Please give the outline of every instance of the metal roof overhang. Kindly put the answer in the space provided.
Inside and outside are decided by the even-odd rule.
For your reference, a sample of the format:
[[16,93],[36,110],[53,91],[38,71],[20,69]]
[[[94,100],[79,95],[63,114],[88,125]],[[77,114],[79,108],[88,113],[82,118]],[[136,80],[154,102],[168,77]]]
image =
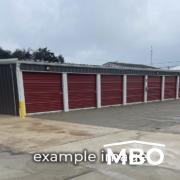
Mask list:
[[43,72],[60,73],[64,72],[69,73],[77,73],[96,74],[98,73],[103,74],[109,74],[120,75],[124,74],[131,75],[141,75],[160,76],[165,75],[180,76],[180,71],[165,70],[155,69],[125,69],[113,68],[109,68],[101,66],[86,65],[66,64],[51,63],[37,62],[20,62],[19,60],[20,68],[22,71],[39,72]]
[[18,60],[17,58],[11,58],[9,59],[0,59],[0,64],[15,64],[19,61]]

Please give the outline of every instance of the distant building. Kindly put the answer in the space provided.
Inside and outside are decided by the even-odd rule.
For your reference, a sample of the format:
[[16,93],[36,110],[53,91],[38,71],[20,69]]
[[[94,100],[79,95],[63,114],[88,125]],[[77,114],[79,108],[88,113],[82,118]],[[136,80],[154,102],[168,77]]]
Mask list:
[[117,68],[126,69],[130,69],[128,68],[133,69],[160,69],[156,67],[155,67],[142,64],[135,64],[127,63],[113,62],[108,62],[102,65],[105,67]]
[[174,70],[180,70],[180,66],[176,66],[172,67],[170,67],[167,69]]

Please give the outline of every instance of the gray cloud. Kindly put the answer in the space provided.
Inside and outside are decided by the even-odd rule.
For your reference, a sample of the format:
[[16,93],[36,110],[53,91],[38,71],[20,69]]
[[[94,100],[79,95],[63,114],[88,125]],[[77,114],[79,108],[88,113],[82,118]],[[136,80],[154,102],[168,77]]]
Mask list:
[[35,48],[47,46],[58,54],[62,53],[69,62],[100,64],[112,60],[118,61],[138,63],[144,63],[148,64],[150,61],[150,47],[152,44],[154,51],[154,62],[176,61],[180,59],[179,47],[180,41],[180,25],[179,21],[180,9],[180,4],[178,0],[111,0],[92,0],[90,1],[78,0],[0,0],[0,46],[8,49],[23,48]]

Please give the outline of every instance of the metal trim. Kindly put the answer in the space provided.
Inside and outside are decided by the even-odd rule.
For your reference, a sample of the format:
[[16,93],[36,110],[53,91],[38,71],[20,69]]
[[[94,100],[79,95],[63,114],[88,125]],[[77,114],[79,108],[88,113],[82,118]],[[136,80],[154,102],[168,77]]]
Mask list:
[[113,68],[101,67],[81,66],[83,67],[78,66],[62,65],[49,65],[49,67],[48,72],[46,69],[47,65],[45,64],[32,64],[21,62],[20,65],[20,67],[22,71],[39,72],[45,72],[60,73],[64,72],[69,73],[88,74],[113,74],[124,75],[122,74],[131,75],[141,75],[158,76],[162,76],[169,75],[176,76],[180,75],[180,71],[173,71],[167,70],[169,71],[161,70],[148,70],[142,69],[123,69]]

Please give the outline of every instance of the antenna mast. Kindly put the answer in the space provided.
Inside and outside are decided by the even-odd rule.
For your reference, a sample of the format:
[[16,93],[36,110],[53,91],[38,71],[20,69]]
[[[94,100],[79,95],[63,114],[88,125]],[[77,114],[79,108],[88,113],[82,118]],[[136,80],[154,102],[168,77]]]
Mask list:
[[151,65],[152,67],[153,63],[153,49],[151,45],[150,53]]

